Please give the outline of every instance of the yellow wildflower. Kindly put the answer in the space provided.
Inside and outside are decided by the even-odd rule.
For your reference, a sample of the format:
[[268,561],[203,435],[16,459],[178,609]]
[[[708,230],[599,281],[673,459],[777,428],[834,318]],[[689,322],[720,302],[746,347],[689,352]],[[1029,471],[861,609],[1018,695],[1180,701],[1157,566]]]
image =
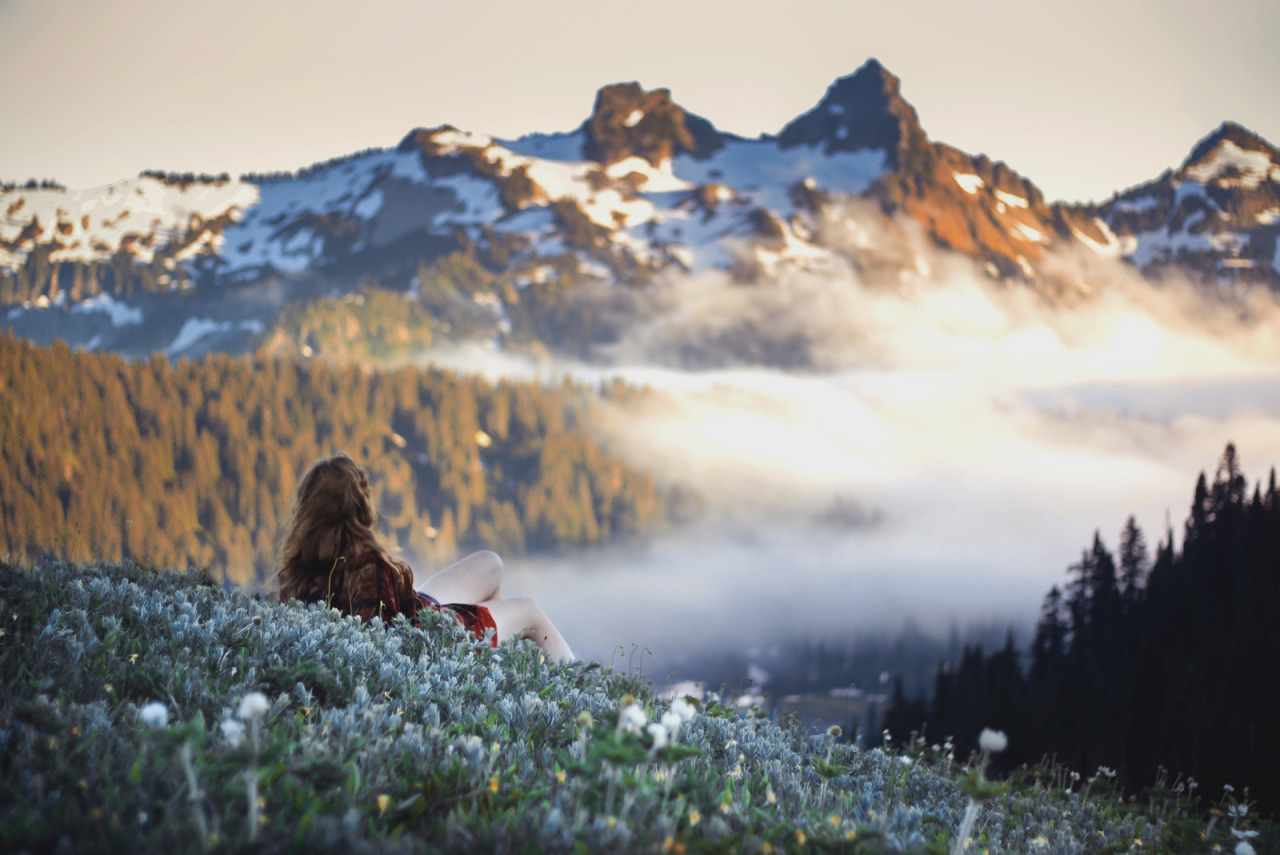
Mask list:
[[377,802],[380,813],[385,813],[388,808],[390,807],[392,800],[390,796],[386,794],[378,795]]
[[834,826],[839,826],[841,823],[841,817],[837,814],[832,813],[829,818],[829,822]]
[[806,846],[807,842],[807,837],[802,829],[796,829],[795,835],[797,846],[802,848]]
[[696,826],[700,820],[700,814],[696,809],[690,812],[689,821],[691,826]]
[[558,782],[562,784],[566,783],[566,773],[562,770],[558,769],[555,774]]

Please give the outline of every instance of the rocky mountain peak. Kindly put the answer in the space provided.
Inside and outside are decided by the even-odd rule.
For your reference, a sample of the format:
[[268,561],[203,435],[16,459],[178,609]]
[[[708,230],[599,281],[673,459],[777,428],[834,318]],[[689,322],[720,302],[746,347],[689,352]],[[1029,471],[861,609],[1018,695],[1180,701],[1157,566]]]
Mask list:
[[827,153],[868,149],[884,149],[890,166],[896,168],[903,162],[906,152],[927,146],[928,142],[915,110],[900,94],[900,80],[873,58],[852,74],[835,80],[816,107],[789,123],[779,135],[779,142],[785,148],[801,145],[822,146]]
[[1280,152],[1261,137],[1239,124],[1228,121],[1219,126],[1214,132],[1200,141],[1179,169],[1177,175],[1180,179],[1227,186],[1238,185],[1252,188],[1269,179],[1280,182]]
[[643,158],[655,167],[679,153],[686,152],[700,158],[708,156],[723,145],[722,137],[709,122],[686,111],[672,100],[668,89],[662,88],[645,92],[637,82],[607,85],[598,91],[592,115],[582,126],[584,133],[583,154],[586,159],[609,165],[633,156]]

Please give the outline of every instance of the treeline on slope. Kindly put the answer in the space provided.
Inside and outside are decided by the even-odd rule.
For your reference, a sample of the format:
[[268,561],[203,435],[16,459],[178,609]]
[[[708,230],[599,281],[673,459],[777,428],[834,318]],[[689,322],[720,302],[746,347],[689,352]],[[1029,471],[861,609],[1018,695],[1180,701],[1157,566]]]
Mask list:
[[[0,552],[14,560],[53,556],[73,560],[140,560],[156,566],[207,568],[242,586],[263,587],[272,570],[277,526],[288,511],[297,479],[313,459],[343,449],[371,469],[384,533],[412,555],[445,562],[463,547],[485,546],[509,553],[594,543],[650,527],[664,517],[664,501],[649,477],[611,458],[585,429],[599,398],[584,387],[488,381],[445,371],[404,368],[386,373],[293,361],[216,355],[200,360],[128,362],[114,355],[74,352],[60,342],[46,349],[0,334]],[[599,394],[619,398],[636,392],[617,383],[602,387]]]
[[1212,484],[1200,473],[1180,551],[1174,549],[1171,529],[1150,557],[1143,533],[1131,516],[1121,533],[1118,555],[1112,555],[1099,535],[1068,570],[1068,582],[1047,592],[1025,672],[1011,637],[1003,649],[986,656],[980,647],[966,647],[959,663],[943,663],[937,671],[931,704],[896,689],[885,724],[898,739],[925,726],[932,742],[953,734],[961,751],[970,749],[983,726],[1006,730],[1010,747],[999,759],[1006,766],[1035,762],[1048,755],[1086,776],[1102,765],[1118,773],[1117,783],[1132,792],[1155,782],[1159,767],[1195,778],[1201,795],[1215,800],[1228,783],[1272,810],[1280,809],[1280,717],[1280,630],[1280,497],[1274,467],[1265,490],[1259,483],[1250,495],[1234,445],[1227,445]]
[[[418,263],[411,284],[394,277],[364,276],[355,292],[337,296],[327,296],[287,305],[263,339],[259,352],[266,356],[300,356],[330,361],[393,364],[412,359],[434,345],[500,340],[505,349],[544,357],[550,347],[580,358],[591,358],[595,347],[616,341],[635,313],[623,293],[604,299],[589,290],[603,280],[583,271],[578,257],[570,253],[547,256],[526,254],[522,238],[485,229],[478,242],[460,231],[456,238],[457,248]],[[635,269],[621,270],[618,255],[611,266],[600,264],[596,270],[629,282],[637,281]],[[577,299],[590,292],[595,299]]]

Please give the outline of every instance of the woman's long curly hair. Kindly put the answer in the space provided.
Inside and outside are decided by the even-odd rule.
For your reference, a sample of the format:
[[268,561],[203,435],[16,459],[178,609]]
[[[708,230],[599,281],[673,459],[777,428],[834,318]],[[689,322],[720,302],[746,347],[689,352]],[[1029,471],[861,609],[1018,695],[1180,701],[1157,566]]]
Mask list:
[[343,451],[332,456],[317,460],[300,479],[292,511],[282,530],[276,572],[282,603],[294,598],[311,600],[324,597],[325,585],[342,562],[350,562],[372,550],[386,557],[374,530],[378,516],[372,499],[369,473]]

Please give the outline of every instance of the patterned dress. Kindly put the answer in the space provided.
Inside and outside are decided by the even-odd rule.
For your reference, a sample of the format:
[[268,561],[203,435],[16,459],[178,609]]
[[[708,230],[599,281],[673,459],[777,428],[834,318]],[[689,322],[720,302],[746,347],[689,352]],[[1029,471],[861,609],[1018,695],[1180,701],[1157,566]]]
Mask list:
[[422,627],[417,614],[424,609],[450,611],[461,626],[483,640],[487,630],[493,630],[491,645],[498,646],[496,624],[488,609],[482,605],[457,603],[441,604],[433,598],[414,589],[412,570],[405,562],[384,557],[375,551],[369,551],[349,564],[340,561],[326,578],[318,578],[311,588],[301,593],[298,597],[308,602],[324,602],[348,614],[357,615],[367,623],[379,616],[387,626],[398,614],[404,614],[414,626]]

